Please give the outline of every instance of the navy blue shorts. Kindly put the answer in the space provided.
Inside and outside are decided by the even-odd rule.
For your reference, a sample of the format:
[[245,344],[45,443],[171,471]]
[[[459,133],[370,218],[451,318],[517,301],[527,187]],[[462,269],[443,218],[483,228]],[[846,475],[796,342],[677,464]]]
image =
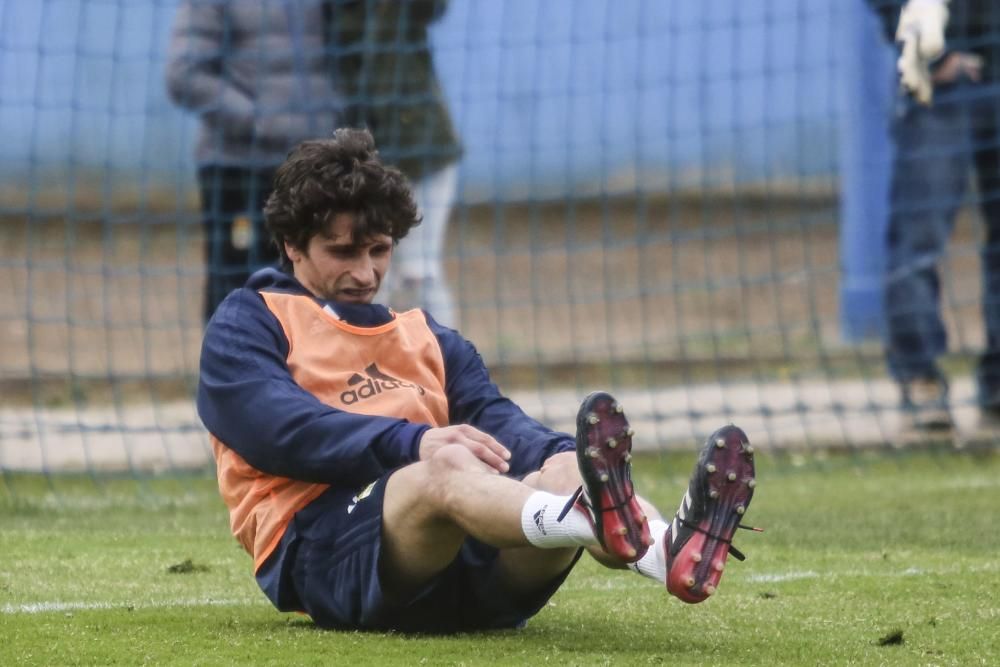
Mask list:
[[279,609],[304,611],[321,627],[440,633],[520,627],[546,604],[568,575],[576,561],[536,594],[513,599],[500,580],[495,565],[499,550],[470,538],[466,540],[454,561],[408,601],[391,602],[384,597],[378,573],[384,493],[389,474],[384,476],[363,492],[331,488],[295,516],[277,550],[257,574],[258,582]]

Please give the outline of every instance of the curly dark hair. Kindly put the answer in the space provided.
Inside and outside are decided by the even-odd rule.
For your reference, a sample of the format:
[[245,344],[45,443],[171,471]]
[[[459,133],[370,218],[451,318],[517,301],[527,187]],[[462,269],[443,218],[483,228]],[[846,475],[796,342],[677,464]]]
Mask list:
[[342,128],[335,131],[332,138],[305,141],[296,146],[276,171],[273,190],[264,208],[266,225],[279,251],[283,270],[290,270],[291,263],[285,250],[285,242],[304,252],[312,237],[325,231],[336,215],[350,212],[354,217],[353,239],[360,240],[379,234],[387,234],[395,242],[405,237],[412,227],[421,222],[407,179],[398,169],[380,162],[372,135],[364,129]]

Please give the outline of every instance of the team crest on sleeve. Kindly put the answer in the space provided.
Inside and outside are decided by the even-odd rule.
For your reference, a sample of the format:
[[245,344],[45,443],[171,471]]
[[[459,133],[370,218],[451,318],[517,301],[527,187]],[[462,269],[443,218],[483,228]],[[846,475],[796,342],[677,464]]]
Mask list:
[[347,381],[349,388],[340,394],[340,400],[346,405],[352,405],[373,397],[384,392],[402,389],[408,389],[416,391],[421,396],[426,393],[425,388],[417,384],[398,379],[381,371],[373,362],[361,372],[354,373]]
[[363,490],[353,497],[351,503],[347,508],[347,513],[351,514],[360,501],[370,496],[377,482],[377,480],[363,489]]

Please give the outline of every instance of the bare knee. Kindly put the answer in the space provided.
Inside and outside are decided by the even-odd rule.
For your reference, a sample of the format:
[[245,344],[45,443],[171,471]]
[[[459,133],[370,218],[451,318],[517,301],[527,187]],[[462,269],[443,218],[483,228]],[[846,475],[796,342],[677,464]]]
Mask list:
[[460,445],[450,445],[439,448],[429,459],[418,464],[421,468],[418,482],[423,494],[434,514],[449,515],[456,495],[465,492],[465,485],[461,481],[462,476],[470,474],[496,474],[495,470],[481,461],[465,447]]

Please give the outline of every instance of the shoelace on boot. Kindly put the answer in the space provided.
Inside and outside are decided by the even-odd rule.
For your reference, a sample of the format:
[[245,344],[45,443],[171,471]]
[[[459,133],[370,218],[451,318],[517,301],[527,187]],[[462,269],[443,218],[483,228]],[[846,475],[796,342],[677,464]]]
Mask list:
[[[732,540],[724,538],[722,536],[713,534],[705,530],[676,514],[675,519],[684,526],[712,538],[727,544],[729,553],[735,558],[740,561],[746,561],[746,556],[732,544]],[[737,524],[737,528],[759,532],[764,532],[763,528]]]

